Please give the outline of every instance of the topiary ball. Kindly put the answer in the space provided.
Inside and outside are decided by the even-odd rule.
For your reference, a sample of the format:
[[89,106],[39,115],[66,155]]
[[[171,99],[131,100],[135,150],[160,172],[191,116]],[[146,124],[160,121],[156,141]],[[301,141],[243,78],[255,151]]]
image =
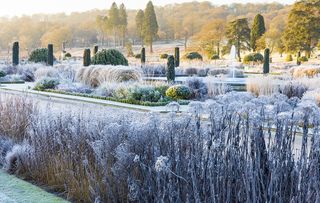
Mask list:
[[120,51],[113,49],[108,49],[110,50],[103,49],[95,54],[92,59],[92,64],[97,65],[115,65],[113,66],[121,65],[128,66],[128,61]]
[[308,58],[305,56],[303,56],[299,58],[298,61],[303,62],[308,62]]
[[160,59],[166,59],[170,56],[167,54],[161,54],[160,57]]
[[219,55],[215,54],[211,57],[211,60],[219,60],[220,59]]
[[185,56],[186,59],[193,60],[203,60],[203,59],[202,55],[197,52],[189,52],[191,53],[187,53]]
[[189,99],[191,95],[191,91],[190,88],[184,85],[177,85],[170,87],[166,92],[166,96],[171,98],[175,100],[182,100]]
[[243,60],[244,64],[249,64],[251,62],[262,63],[264,60],[264,58],[262,54],[258,53],[252,53],[247,55],[246,55]]

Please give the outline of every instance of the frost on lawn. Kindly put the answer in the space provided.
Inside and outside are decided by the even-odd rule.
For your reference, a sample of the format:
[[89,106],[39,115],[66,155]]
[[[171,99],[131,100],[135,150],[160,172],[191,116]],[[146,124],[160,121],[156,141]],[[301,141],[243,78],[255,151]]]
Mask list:
[[[27,122],[24,140],[15,139],[11,131],[4,131],[3,127],[15,123],[16,119],[7,119],[8,114],[12,118],[20,119],[16,112],[16,103],[11,100],[4,100],[0,104],[1,117],[0,122],[0,160],[5,167],[11,155],[24,157],[18,160],[28,169],[23,171],[29,178],[55,188],[60,191],[66,191],[67,196],[76,201],[93,202],[133,201],[142,202],[315,202],[319,200],[320,190],[318,186],[320,182],[319,166],[320,162],[320,143],[319,134],[320,110],[312,100],[292,98],[279,94],[257,97],[247,93],[229,93],[203,103],[191,102],[189,112],[176,115],[177,104],[172,104],[173,112],[167,115],[153,114],[140,114],[130,120],[125,113],[117,118],[105,112],[104,116],[96,116],[84,111],[80,112],[66,111],[57,114],[50,106],[44,110],[34,110],[30,116],[23,117]],[[18,164],[13,173],[21,176]],[[6,101],[15,104],[7,106]],[[2,106],[6,107],[4,112]]]

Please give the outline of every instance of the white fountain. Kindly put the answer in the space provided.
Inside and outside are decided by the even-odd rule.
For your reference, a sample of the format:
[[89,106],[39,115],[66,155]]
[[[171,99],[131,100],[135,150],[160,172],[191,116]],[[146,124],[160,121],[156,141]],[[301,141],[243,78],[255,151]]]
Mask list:
[[237,60],[237,51],[235,46],[233,45],[231,48],[229,57],[228,62],[228,66],[230,70],[230,76],[227,78],[225,80],[226,83],[237,84],[243,84],[245,83],[245,79],[244,78],[240,78],[236,76],[237,67],[240,65],[238,61]]
[[233,79],[237,77],[235,77],[237,58],[237,51],[235,46],[233,44],[230,51],[229,62],[229,64],[232,68],[232,77]]

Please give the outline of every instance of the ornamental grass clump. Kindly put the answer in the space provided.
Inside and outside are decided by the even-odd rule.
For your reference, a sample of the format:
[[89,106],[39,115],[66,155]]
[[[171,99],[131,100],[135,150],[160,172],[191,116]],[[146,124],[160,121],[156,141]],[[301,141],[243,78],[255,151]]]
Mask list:
[[[262,96],[258,98],[248,93],[231,93],[218,96],[205,103],[194,102],[190,104],[188,112],[163,114],[134,112],[122,109],[103,108],[95,109],[74,105],[67,110],[59,104],[42,101],[42,105],[36,105],[35,100],[28,101],[19,96],[0,96],[0,160],[7,171],[13,174],[26,177],[31,181],[46,186],[63,195],[73,202],[259,202],[318,202],[317,187],[320,183],[319,171],[320,125],[320,108],[313,102],[293,98],[289,99],[284,95],[276,94],[270,97]],[[179,107],[177,102],[169,106]]]
[[97,87],[103,83],[106,82],[119,82],[136,81],[140,81],[142,76],[140,69],[134,67],[122,66],[91,66],[89,67],[84,67],[79,69],[76,77],[78,81],[83,83],[92,87]]

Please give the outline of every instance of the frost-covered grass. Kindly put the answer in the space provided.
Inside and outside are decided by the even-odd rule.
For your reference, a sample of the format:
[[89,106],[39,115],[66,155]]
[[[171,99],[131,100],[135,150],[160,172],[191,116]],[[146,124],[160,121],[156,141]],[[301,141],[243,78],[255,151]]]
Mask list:
[[83,67],[78,70],[77,71],[77,80],[87,85],[89,85],[93,87],[97,87],[101,85],[102,83],[107,82],[118,82],[118,83],[130,81],[140,81],[142,76],[142,74],[140,68],[135,67],[121,66],[113,66],[109,65],[111,66],[97,66]]
[[[52,108],[37,109],[33,101],[19,97],[1,98],[0,107],[1,126],[0,130],[1,148],[7,147],[0,160],[6,160],[3,164],[9,172],[26,177],[31,180],[47,185],[61,192],[65,191],[66,197],[78,202],[126,202],[130,201],[145,202],[316,202],[318,197],[319,173],[318,175],[320,141],[319,136],[320,110],[315,103],[295,98],[288,99],[285,95],[262,96],[257,98],[249,93],[229,93],[203,103],[195,102],[190,105],[190,111],[178,116],[173,112],[167,115],[151,114],[141,114],[133,120],[127,118],[126,113],[121,117],[114,118],[107,114],[103,117],[92,116],[89,111],[66,111],[57,114]],[[6,131],[5,129],[15,125],[14,130]],[[207,114],[208,119],[201,119],[202,114]],[[299,146],[299,154],[295,149]],[[22,107],[29,106],[29,110]],[[22,136],[16,132],[22,132]]]
[[294,68],[293,67],[291,71],[293,76],[293,77],[298,78],[304,77],[308,77],[311,78],[319,75],[320,71],[320,65],[302,65],[304,66],[299,66]]

